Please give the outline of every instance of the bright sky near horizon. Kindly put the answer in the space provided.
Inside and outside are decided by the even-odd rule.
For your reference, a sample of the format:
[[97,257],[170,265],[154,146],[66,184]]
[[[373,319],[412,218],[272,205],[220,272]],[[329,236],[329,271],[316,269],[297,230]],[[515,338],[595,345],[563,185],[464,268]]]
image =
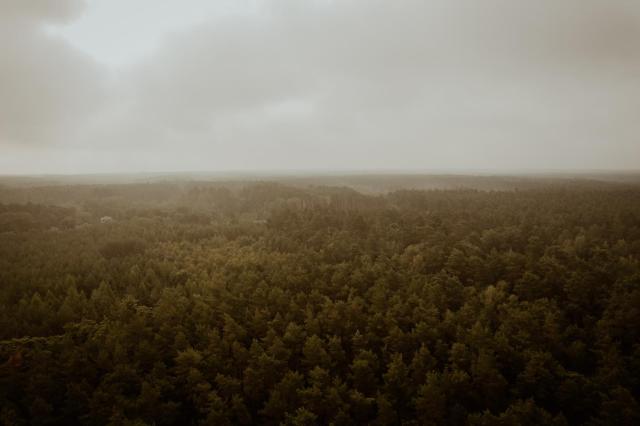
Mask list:
[[566,170],[586,169],[637,170],[640,165],[640,2],[629,0],[543,0],[515,2],[511,0],[407,0],[402,2],[378,0],[85,0],[1,0],[0,5],[0,174],[164,171],[405,169]]

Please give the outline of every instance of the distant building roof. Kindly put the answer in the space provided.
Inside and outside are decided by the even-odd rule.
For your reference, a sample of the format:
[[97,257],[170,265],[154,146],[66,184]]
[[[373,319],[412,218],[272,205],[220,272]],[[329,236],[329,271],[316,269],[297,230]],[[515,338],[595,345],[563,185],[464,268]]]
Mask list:
[[114,221],[112,217],[108,216],[104,216],[100,218],[100,223],[106,224],[104,223],[110,223]]

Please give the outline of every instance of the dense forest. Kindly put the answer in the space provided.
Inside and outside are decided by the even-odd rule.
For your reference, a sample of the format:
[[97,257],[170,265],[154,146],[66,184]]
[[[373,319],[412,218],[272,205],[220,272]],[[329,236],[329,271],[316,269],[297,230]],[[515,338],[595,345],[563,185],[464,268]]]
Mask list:
[[564,185],[550,182],[509,191],[451,190],[399,190],[369,195],[344,187],[290,185],[275,183],[177,183],[0,187],[0,419],[3,424],[120,425],[374,424],[385,425],[640,425],[640,188],[634,184],[583,182]]

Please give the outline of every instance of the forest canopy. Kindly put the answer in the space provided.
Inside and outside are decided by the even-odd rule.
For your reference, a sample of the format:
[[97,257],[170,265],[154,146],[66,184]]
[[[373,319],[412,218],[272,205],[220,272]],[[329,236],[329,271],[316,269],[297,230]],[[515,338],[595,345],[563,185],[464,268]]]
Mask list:
[[448,190],[401,190],[367,195],[345,187],[287,185],[276,183],[163,183],[147,184],[0,187],[0,421],[7,425],[36,424],[136,425],[149,424],[318,424],[497,425],[640,424],[640,187],[629,184],[547,183],[510,191]]

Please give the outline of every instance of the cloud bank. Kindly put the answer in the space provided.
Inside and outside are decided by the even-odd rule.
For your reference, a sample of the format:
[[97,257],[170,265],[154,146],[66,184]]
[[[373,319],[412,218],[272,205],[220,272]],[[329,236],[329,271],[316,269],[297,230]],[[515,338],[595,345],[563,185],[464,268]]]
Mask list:
[[637,169],[640,148],[640,3],[622,0],[459,1],[264,1],[242,13],[213,17],[196,26],[167,36],[159,49],[130,66],[113,70],[44,30],[47,25],[62,25],[82,15],[84,3],[72,0],[31,2],[12,0],[0,4],[0,167],[8,172],[276,169],[594,169]]

